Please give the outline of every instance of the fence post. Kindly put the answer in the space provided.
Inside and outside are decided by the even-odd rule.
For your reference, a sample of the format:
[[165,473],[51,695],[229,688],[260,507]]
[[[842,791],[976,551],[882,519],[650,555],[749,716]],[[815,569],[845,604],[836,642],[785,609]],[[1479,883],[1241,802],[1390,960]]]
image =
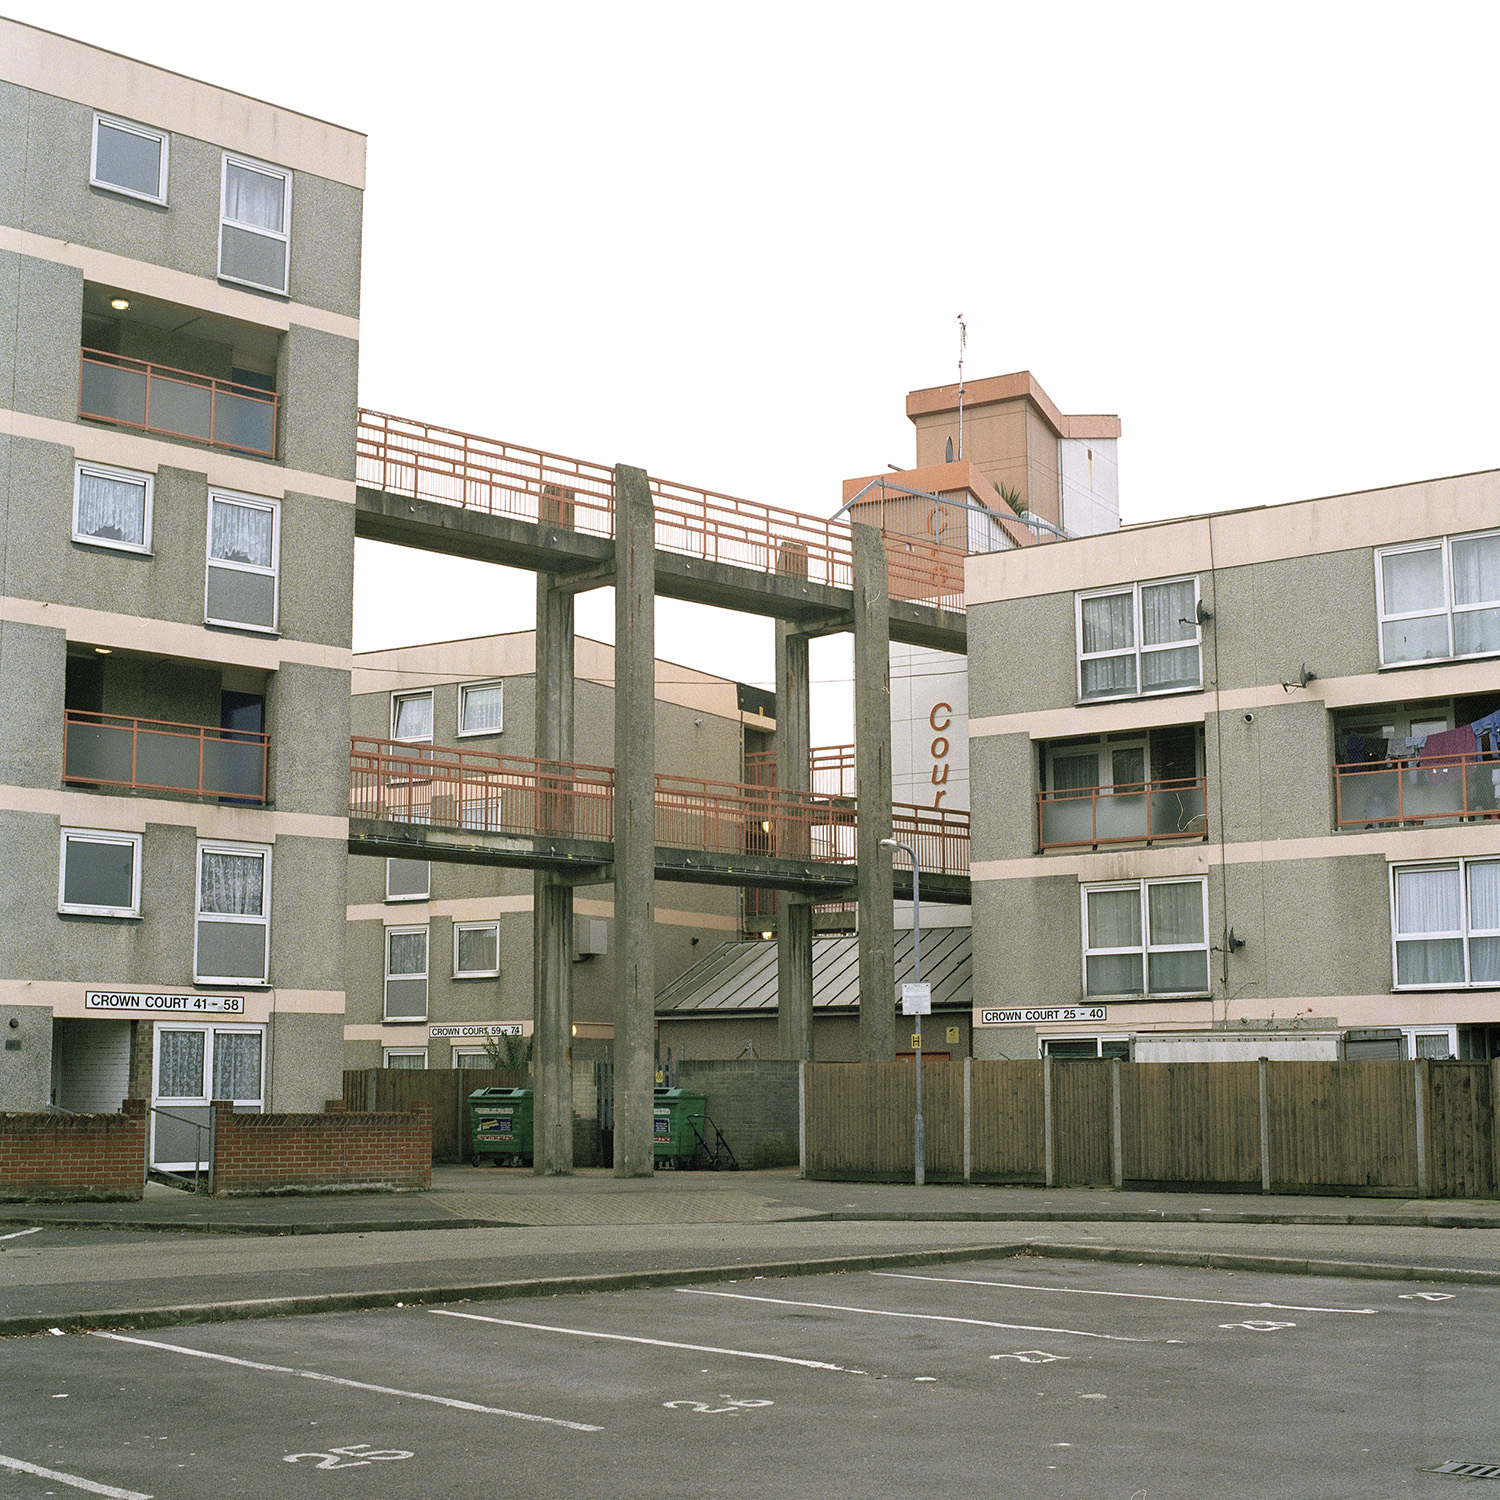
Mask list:
[[805,1178],[807,1169],[806,1088],[806,1076],[807,1064],[806,1060],[799,1060],[798,1065],[799,1154],[799,1174]]
[[1492,1195],[1500,1194],[1500,1057],[1492,1061],[1491,1095],[1493,1144],[1492,1142],[1492,1166],[1491,1189]]
[[1122,1098],[1121,1093],[1122,1078],[1121,1060],[1117,1057],[1112,1060],[1112,1185],[1117,1190],[1123,1188]]
[[1261,1190],[1265,1195],[1271,1192],[1270,1135],[1269,1128],[1268,1079],[1268,1058],[1263,1056],[1258,1059],[1259,1127]]
[[1049,1053],[1043,1057],[1044,1149],[1045,1184],[1049,1188],[1056,1186],[1053,1115],[1052,1104],[1052,1058]]
[[1424,1199],[1429,1194],[1429,1172],[1426,1124],[1426,1108],[1427,1064],[1425,1059],[1414,1059],[1416,1147],[1417,1155],[1417,1194]]
[[963,1179],[966,1184],[971,1183],[972,1173],[972,1058],[966,1056],[963,1060]]
[[217,1147],[217,1113],[211,1101],[210,1108],[208,1166],[208,1196],[214,1196]]
[[365,1111],[373,1114],[378,1108],[378,1088],[380,1073],[379,1069],[374,1068],[366,1070]]

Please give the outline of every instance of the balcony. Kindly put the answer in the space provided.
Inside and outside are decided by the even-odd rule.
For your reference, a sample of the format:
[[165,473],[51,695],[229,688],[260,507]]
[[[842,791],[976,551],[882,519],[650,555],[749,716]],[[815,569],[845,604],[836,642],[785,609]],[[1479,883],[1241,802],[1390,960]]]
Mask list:
[[1336,826],[1340,829],[1361,829],[1394,824],[1418,824],[1500,818],[1500,759],[1493,755],[1469,754],[1422,759],[1417,755],[1407,758],[1335,766]]
[[1083,787],[1044,791],[1038,795],[1040,848],[1091,847],[1120,844],[1151,844],[1170,841],[1206,840],[1205,778],[1197,777],[1097,787]]
[[63,780],[67,783],[212,797],[253,804],[266,802],[268,734],[188,725],[75,710],[65,712],[65,755]]
[[277,395],[256,388],[93,349],[80,352],[79,417],[166,436],[202,442],[223,449],[270,458],[275,456],[278,408]]

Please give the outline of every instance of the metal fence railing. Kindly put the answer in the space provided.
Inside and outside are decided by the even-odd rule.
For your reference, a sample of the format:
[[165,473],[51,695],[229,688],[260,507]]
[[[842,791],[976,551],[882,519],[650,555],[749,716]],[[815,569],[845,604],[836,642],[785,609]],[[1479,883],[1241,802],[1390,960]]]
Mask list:
[[254,803],[266,801],[269,734],[192,725],[67,709],[64,715],[64,782],[207,795]]
[[1207,838],[1206,780],[1200,777],[1107,786],[1045,790],[1038,794],[1039,845],[1042,849],[1199,839]]
[[1426,823],[1447,820],[1495,819],[1500,816],[1500,758],[1476,753],[1339,765],[1335,766],[1336,826],[1343,829],[1390,822]]

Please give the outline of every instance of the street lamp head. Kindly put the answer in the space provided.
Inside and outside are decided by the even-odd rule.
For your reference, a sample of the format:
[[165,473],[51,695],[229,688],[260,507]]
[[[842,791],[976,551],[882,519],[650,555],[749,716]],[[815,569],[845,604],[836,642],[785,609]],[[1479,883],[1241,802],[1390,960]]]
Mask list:
[[895,839],[884,839],[880,841],[880,847],[894,850],[902,847]]

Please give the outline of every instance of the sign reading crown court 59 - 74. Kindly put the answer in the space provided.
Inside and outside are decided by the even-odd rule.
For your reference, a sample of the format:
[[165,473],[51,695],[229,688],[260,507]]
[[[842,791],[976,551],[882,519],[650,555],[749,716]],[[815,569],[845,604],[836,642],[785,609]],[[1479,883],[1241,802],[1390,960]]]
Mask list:
[[83,998],[85,1011],[98,1013],[207,1014],[244,1015],[245,1001],[243,996],[219,995],[191,995],[148,992],[88,991]]

